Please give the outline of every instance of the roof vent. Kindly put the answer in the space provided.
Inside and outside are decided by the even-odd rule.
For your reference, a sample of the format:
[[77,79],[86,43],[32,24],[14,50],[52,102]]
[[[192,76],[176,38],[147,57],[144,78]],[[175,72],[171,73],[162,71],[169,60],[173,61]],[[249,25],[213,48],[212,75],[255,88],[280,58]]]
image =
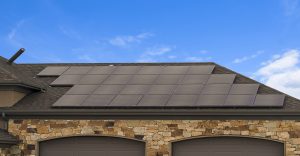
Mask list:
[[24,51],[25,53],[25,49],[23,48],[19,49],[7,62],[8,64],[12,64]]

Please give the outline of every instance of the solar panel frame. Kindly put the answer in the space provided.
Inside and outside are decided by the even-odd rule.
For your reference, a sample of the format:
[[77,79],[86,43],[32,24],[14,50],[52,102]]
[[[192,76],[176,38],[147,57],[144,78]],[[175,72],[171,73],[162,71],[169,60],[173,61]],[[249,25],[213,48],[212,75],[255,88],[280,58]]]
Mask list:
[[116,69],[110,74],[119,75],[125,75],[136,74],[141,68],[141,66],[116,66]]
[[201,93],[201,94],[206,95],[212,95],[223,94],[227,95],[229,92],[231,88],[231,84],[208,84],[206,85],[205,85]]
[[109,105],[116,95],[101,95],[97,94],[99,95],[92,95],[88,96],[85,100],[80,106],[98,107],[107,107]]
[[258,88],[259,88],[259,84],[233,84],[230,90],[229,94],[257,94]]
[[179,83],[182,84],[206,84],[206,83],[208,80],[210,76],[211,75],[185,75],[185,76],[181,82]]
[[153,83],[156,79],[158,76],[159,75],[135,75],[129,80],[128,84],[153,84]]
[[127,85],[121,90],[120,94],[146,94],[149,89],[150,86],[148,85]]
[[165,69],[164,67],[161,73],[163,75],[179,75],[186,74],[187,70],[188,72],[189,66],[165,66]]
[[98,85],[102,83],[108,76],[109,75],[84,75],[80,80],[78,83],[78,84],[87,85],[91,85],[95,84],[93,85]]
[[95,66],[87,73],[90,75],[108,75],[112,73],[115,69],[117,67],[113,66]]
[[126,86],[124,85],[101,85],[92,93],[95,94],[104,94],[102,95],[109,94],[119,94],[121,90]]
[[251,94],[253,95],[228,95],[226,100],[224,104],[225,107],[253,107],[256,96],[256,95]]
[[92,94],[97,87],[98,89],[98,85],[74,85],[71,89],[66,92],[66,95],[75,94]]
[[147,94],[151,94],[155,95],[154,94],[158,95],[167,94],[172,94],[174,91],[176,87],[176,85],[151,85],[147,93]]
[[204,85],[178,85],[175,90],[174,93],[175,94],[183,94],[185,95],[192,94],[196,95],[194,94],[201,94],[202,88],[203,90]]
[[135,74],[140,75],[158,75],[162,73],[164,67],[162,66],[144,66]]
[[200,95],[195,105],[195,106],[200,107],[223,107],[224,104],[228,95]]
[[109,106],[114,107],[130,107],[137,106],[137,104],[138,104],[142,97],[142,95],[117,95],[109,105]]
[[127,84],[130,80],[132,77],[132,75],[110,75],[107,79],[106,77],[106,81],[105,79],[102,84]]
[[137,106],[144,107],[161,107],[165,106],[169,99],[170,95],[145,95],[140,101],[137,105]]
[[182,81],[183,75],[159,75],[159,78],[158,76],[154,83],[155,84],[167,85],[170,84],[168,85],[176,84],[180,83],[181,79]]
[[88,96],[89,95],[64,95],[58,99],[52,106],[57,107],[79,107],[84,101]]

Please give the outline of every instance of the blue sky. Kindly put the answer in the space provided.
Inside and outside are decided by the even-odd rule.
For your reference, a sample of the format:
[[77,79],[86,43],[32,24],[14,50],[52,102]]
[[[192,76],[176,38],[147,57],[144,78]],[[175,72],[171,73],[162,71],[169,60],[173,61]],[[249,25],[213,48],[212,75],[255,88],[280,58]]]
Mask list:
[[[282,68],[278,67],[282,61],[286,60],[287,67],[284,71],[300,72],[299,65],[300,49],[300,0],[188,0],[184,1],[174,0],[62,0],[0,0],[0,56],[9,57],[22,46],[27,50],[18,61],[27,63],[58,62],[205,62],[210,61],[218,63],[241,73],[283,90],[291,84],[285,84],[283,89],[270,82],[279,80],[271,80],[275,74],[282,74]],[[300,98],[300,82],[293,80],[295,86],[299,86],[296,92]],[[295,63],[291,64],[289,58],[292,59],[296,57]],[[274,74],[268,75],[269,71]]]

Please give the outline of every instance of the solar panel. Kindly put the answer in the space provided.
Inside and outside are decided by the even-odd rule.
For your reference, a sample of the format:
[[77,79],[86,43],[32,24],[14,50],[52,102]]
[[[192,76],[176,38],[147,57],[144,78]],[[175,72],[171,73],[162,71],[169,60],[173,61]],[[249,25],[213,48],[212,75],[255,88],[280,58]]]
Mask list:
[[167,106],[178,106],[182,107],[187,106],[194,106],[197,100],[198,95],[197,97],[197,95],[172,95],[167,104]]
[[98,87],[93,93],[94,94],[119,94],[119,92],[123,89],[125,85],[102,85]]
[[109,105],[109,104],[113,99],[116,96],[114,95],[91,95],[80,105],[83,106],[90,106],[101,107]]
[[151,107],[160,106],[165,106],[169,98],[169,95],[145,95],[138,104],[138,106],[153,106]]
[[232,84],[236,76],[235,74],[212,74],[208,80],[207,83],[211,84],[222,83],[227,83]]
[[110,106],[122,106],[126,107],[131,106],[136,106],[142,97],[142,95],[117,95],[114,99],[109,105]]
[[138,72],[138,70],[142,67],[138,66],[117,66],[113,73],[111,74],[126,74],[124,75],[129,74],[134,74]]
[[196,102],[196,106],[201,107],[222,107],[224,104],[227,97],[227,95],[200,95],[198,101]]
[[255,95],[228,95],[227,99],[224,105],[225,106],[229,106],[246,107],[253,106],[255,98]]
[[149,94],[159,94],[157,95],[162,94],[172,94],[174,89],[175,89],[176,85],[153,85],[149,88],[148,93]]
[[205,84],[209,78],[211,76],[209,75],[186,75],[182,81],[181,83],[184,84]]
[[66,71],[62,74],[66,74],[71,75],[82,74],[87,74],[89,71],[90,70],[94,67],[91,66],[73,66],[71,67]]
[[78,83],[79,84],[97,84],[95,85],[100,84],[109,76],[107,75],[86,75],[82,77]]
[[178,86],[175,91],[175,94],[200,94],[202,89],[203,89],[203,85],[178,85]]
[[78,83],[82,77],[84,75],[61,75],[61,76],[56,79],[56,80],[51,83],[52,86],[70,86]]
[[134,75],[128,83],[129,84],[153,84],[153,83],[158,76],[156,75],[135,75],[135,77]]
[[114,66],[96,66],[92,68],[88,73],[89,74],[100,74],[98,75],[105,74],[110,74],[114,71],[116,67]]
[[53,106],[71,107],[77,107],[81,105],[82,102],[83,104],[83,101],[89,96],[87,95],[63,95],[60,99],[53,104]]
[[274,94],[264,95],[258,94],[256,97],[255,101],[253,106],[258,107],[282,107],[284,102],[285,96],[284,94]]
[[208,84],[205,86],[204,87],[201,94],[228,94],[231,87],[231,84]]
[[127,85],[127,87],[126,85],[120,93],[121,94],[144,94],[149,90],[147,89],[151,86],[147,85]]
[[92,94],[94,90],[99,86],[96,85],[76,85],[72,87],[66,94]]
[[181,75],[161,75],[156,79],[155,84],[178,84],[180,80],[181,80],[183,76]]
[[187,74],[211,74],[213,70],[215,67],[214,65],[204,65],[200,66],[191,66],[188,71]]
[[127,84],[127,82],[131,79],[132,75],[111,75],[102,83],[105,84]]
[[229,93],[230,94],[257,94],[258,88],[259,88],[259,84],[233,84]]
[[167,67],[163,68],[163,70],[161,74],[185,74],[189,68],[189,66],[165,66]]
[[143,75],[151,74],[156,75],[161,73],[163,68],[165,67],[159,66],[144,66],[136,73],[139,74],[145,74]]
[[49,66],[47,67],[41,71],[41,72],[36,75],[40,76],[59,76],[65,72],[69,67],[65,66]]

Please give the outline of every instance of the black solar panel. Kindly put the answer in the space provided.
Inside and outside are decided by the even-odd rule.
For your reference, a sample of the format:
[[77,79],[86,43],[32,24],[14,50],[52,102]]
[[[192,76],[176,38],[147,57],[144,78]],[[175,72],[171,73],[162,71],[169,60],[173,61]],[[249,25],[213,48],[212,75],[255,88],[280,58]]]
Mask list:
[[138,106],[143,106],[154,107],[158,106],[162,107],[160,106],[165,106],[169,98],[169,95],[145,95],[138,104]]
[[82,77],[84,75],[61,75],[61,76],[56,79],[56,80],[51,83],[52,86],[69,86],[73,85],[78,84],[78,83]]
[[211,74],[213,70],[215,67],[214,65],[205,65],[201,66],[191,66],[188,71],[187,74]]
[[88,106],[99,107],[108,106],[115,96],[116,95],[91,95],[79,106]]
[[69,67],[65,66],[50,66],[48,67],[47,67],[39,73],[36,75],[41,76],[59,76],[63,74]]
[[284,94],[276,94],[262,95],[258,94],[256,97],[254,104],[254,107],[282,107],[284,102],[285,96]]
[[282,107],[284,102],[284,95],[279,94],[273,95],[263,95],[257,94],[259,86],[259,84],[233,84],[236,74],[216,74],[212,73],[215,67],[214,65],[197,65],[193,66],[78,66],[59,68],[61,67],[45,68],[41,73],[49,76],[60,75],[56,80],[51,83],[52,86],[74,86],[52,106],[67,107],[150,107],[241,107]]
[[89,71],[90,70],[94,67],[91,66],[73,66],[71,67],[66,71],[62,74],[69,74],[73,75],[80,74],[87,74]]
[[142,95],[117,95],[114,99],[109,105],[110,106],[119,106],[123,107],[132,106],[136,106],[142,97]]
[[167,104],[167,106],[184,107],[194,106],[197,100],[198,96],[196,95],[172,95]]
[[94,90],[99,86],[96,85],[75,85],[65,94],[85,94],[89,95],[87,94],[92,94]]

